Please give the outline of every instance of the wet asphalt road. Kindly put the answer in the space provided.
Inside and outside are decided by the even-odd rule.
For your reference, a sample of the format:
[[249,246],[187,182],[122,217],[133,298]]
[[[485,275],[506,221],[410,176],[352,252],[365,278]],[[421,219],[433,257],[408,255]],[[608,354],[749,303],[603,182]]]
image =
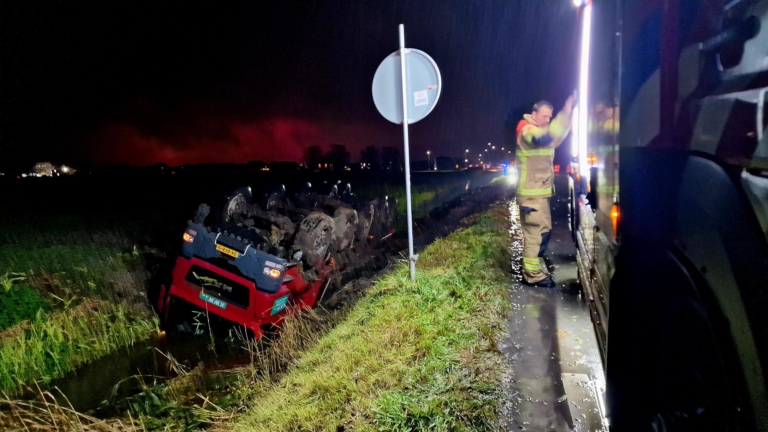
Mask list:
[[508,369],[504,382],[507,397],[503,412],[502,429],[509,431],[604,431],[602,419],[602,395],[604,384],[602,365],[587,306],[582,297],[577,273],[576,252],[568,226],[567,178],[561,175],[556,182],[558,194],[552,199],[553,231],[545,261],[558,287],[551,289],[528,287],[519,282],[521,275],[522,236],[517,205],[510,201],[510,232],[512,263],[515,279],[510,285],[509,293],[512,309],[507,320],[508,335],[500,341],[499,347],[506,357]]

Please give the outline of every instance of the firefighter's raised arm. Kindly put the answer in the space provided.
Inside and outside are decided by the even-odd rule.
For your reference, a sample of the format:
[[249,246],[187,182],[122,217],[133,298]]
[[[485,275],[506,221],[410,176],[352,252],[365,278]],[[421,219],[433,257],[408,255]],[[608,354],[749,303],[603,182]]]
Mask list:
[[571,117],[573,102],[573,95],[567,99],[562,109],[554,119],[552,119],[552,107],[548,103],[541,106],[535,106],[532,114],[524,116],[528,124],[520,130],[522,141],[530,147],[547,147],[558,148],[567,135],[570,129]]

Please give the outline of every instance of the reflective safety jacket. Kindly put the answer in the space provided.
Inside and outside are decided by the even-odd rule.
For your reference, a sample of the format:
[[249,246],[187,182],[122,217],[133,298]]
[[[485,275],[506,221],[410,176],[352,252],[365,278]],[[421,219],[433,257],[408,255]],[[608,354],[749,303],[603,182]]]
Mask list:
[[570,128],[570,118],[561,111],[551,122],[547,127],[539,127],[530,114],[526,114],[518,124],[517,129],[516,155],[518,172],[517,197],[548,197],[553,195],[553,178],[554,174],[553,163],[555,150],[567,136]]

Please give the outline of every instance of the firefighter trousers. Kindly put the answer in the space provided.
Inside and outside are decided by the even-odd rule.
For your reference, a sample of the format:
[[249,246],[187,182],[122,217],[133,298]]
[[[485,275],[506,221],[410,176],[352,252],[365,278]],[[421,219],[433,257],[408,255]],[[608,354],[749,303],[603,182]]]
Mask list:
[[532,283],[538,282],[546,278],[547,274],[542,267],[542,260],[550,239],[552,226],[550,206],[550,197],[518,197],[517,201],[520,212],[520,217],[524,240],[523,261],[523,273],[527,282]]

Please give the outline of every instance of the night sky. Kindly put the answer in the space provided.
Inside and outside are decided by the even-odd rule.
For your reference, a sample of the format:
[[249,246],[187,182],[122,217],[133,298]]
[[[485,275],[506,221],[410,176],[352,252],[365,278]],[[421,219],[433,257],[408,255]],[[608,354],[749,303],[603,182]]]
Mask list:
[[512,144],[513,128],[522,110],[540,98],[550,99],[558,109],[575,85],[575,10],[568,0],[449,1],[281,1],[271,2],[222,2],[161,4],[157,2],[4,2],[0,9],[0,169],[25,169],[37,160],[80,165],[122,163],[142,166],[162,162],[174,165],[187,163],[298,160],[308,145],[344,144],[356,159],[366,145],[402,147],[402,128],[383,119],[374,108],[370,85],[379,62],[398,47],[397,24],[405,23],[406,45],[429,53],[441,69],[444,90],[434,112],[411,128],[412,158],[423,159],[427,149],[438,155],[462,157],[465,148],[476,149],[475,156],[486,143]]

